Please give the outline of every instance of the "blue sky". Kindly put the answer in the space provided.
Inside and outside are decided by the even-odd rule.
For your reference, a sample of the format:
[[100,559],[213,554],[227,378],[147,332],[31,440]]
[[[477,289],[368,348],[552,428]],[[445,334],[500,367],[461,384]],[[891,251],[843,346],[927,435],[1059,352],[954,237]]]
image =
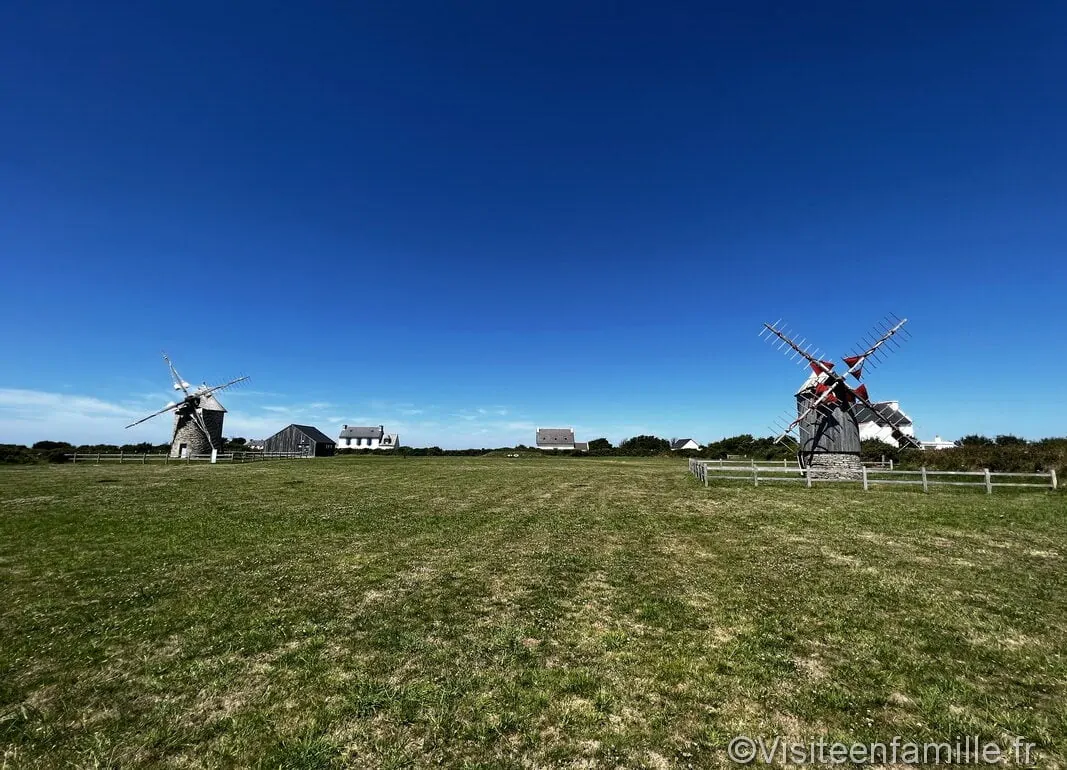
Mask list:
[[781,318],[829,354],[841,355],[886,312],[908,317],[913,338],[869,377],[872,397],[900,400],[923,437],[1012,432],[1030,437],[1067,434],[1064,247],[1067,240],[1067,8],[1057,3],[764,4],[510,3],[116,4],[5,2],[0,12],[0,253],[5,277],[0,286],[0,442],[169,440],[165,418],[126,432],[121,426],[168,401],[165,349],[190,382],[250,374],[252,384],[224,395],[228,434],[262,437],[296,420],[334,434],[341,424],[387,424],[407,444],[452,447],[531,443],[535,426],[574,426],[582,439],[651,433],[711,440],[741,432],[765,433],[805,374],[756,338],[760,323]]

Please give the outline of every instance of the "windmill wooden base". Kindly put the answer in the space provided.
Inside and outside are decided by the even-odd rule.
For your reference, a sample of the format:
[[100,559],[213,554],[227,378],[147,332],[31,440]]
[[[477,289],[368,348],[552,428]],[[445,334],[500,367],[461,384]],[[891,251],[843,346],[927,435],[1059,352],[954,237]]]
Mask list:
[[799,437],[798,460],[803,467],[810,468],[812,479],[831,479],[838,480],[859,479],[863,476],[860,455],[861,446],[858,423],[852,411],[837,404],[825,405],[818,409],[811,409],[811,403],[816,398],[810,381],[796,394],[798,420],[797,428]]

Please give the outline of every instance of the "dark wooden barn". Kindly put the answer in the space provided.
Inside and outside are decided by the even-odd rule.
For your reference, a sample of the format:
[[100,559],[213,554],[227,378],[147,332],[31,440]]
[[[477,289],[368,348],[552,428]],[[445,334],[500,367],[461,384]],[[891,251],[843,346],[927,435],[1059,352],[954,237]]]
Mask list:
[[264,441],[263,452],[303,453],[313,457],[332,456],[335,452],[335,442],[315,427],[295,424],[291,424]]

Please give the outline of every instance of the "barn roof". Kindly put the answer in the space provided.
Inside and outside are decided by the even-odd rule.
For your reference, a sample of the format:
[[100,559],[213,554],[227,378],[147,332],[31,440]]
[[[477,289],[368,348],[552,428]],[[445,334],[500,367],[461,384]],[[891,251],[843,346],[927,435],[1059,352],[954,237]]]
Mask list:
[[318,429],[312,426],[295,424],[291,425],[310,439],[318,443],[326,443],[335,444],[334,440],[326,435]]
[[344,425],[340,433],[340,438],[346,439],[349,438],[362,438],[381,439],[384,432],[384,426],[380,426],[365,427]]
[[574,436],[573,429],[569,428],[538,428],[536,432],[536,446],[561,446],[565,445],[569,446],[574,444]]

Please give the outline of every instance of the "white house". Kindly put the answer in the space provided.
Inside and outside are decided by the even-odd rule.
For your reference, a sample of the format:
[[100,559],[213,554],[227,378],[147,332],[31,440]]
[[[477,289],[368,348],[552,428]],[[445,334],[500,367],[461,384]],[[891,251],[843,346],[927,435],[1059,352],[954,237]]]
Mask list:
[[389,434],[384,432],[384,426],[366,427],[343,425],[336,445],[337,449],[357,449],[390,450],[399,446],[399,434]]
[[878,440],[893,446],[899,446],[898,440],[893,437],[893,429],[890,425],[894,425],[899,432],[905,435],[914,437],[914,426],[911,418],[901,410],[897,401],[885,401],[874,404],[880,416],[880,420],[867,406],[857,405],[856,412],[860,440]]
[[670,447],[672,451],[683,450],[698,450],[702,448],[693,438],[672,438],[670,441]]
[[[536,428],[535,443],[538,448],[544,450],[572,450],[576,448],[573,429],[569,428]],[[585,449],[589,448],[587,444],[583,448]]]
[[942,439],[939,435],[936,435],[932,441],[921,441],[920,443],[922,450],[941,450],[953,448],[956,446],[955,442]]

